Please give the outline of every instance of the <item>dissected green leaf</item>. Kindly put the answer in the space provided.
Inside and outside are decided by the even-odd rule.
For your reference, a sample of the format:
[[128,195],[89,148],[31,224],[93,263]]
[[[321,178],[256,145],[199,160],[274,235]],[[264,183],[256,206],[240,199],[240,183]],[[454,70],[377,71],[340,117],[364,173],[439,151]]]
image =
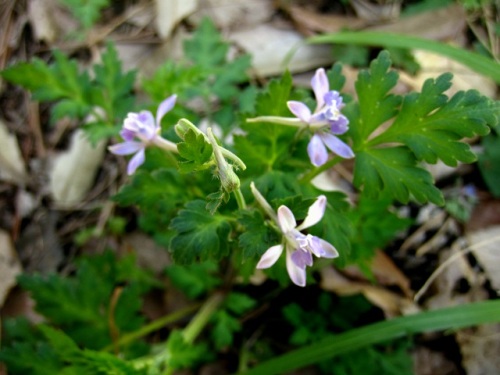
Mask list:
[[81,22],[85,29],[89,29],[99,18],[101,14],[102,9],[109,6],[110,0],[59,0],[62,4],[66,5],[68,9],[72,12],[75,17]]
[[179,170],[184,173],[205,169],[210,166],[207,163],[211,161],[213,154],[212,145],[208,142],[203,134],[196,133],[190,129],[184,135],[184,141],[177,144],[179,155],[187,161],[179,162]]
[[218,266],[215,262],[206,261],[201,263],[196,263],[188,265],[178,265],[178,264],[167,266],[166,273],[174,285],[190,298],[194,299],[220,285],[221,281],[217,276]]
[[484,138],[483,139],[482,143],[484,150],[479,156],[479,166],[483,177],[491,193],[496,197],[500,197],[500,136],[497,134],[491,134]]
[[216,312],[212,319],[215,323],[212,332],[211,330],[211,335],[217,349],[221,349],[231,345],[233,341],[234,332],[235,333],[241,330],[241,325],[239,321],[234,317],[229,314],[226,311],[223,310]]
[[231,227],[226,217],[218,214],[211,215],[205,208],[205,202],[201,200],[196,200],[187,203],[184,209],[179,212],[178,216],[173,219],[170,227],[178,233],[171,239],[171,250],[175,261],[184,264],[188,264],[198,260],[203,261],[212,259],[217,260],[229,254],[229,235]]
[[175,330],[170,333],[167,343],[167,366],[173,369],[193,368],[203,362],[210,360],[212,357],[212,353],[206,343],[190,344],[186,343],[183,337],[182,332]]
[[239,237],[239,245],[243,251],[243,259],[254,258],[260,257],[268,248],[277,244],[281,241],[281,239],[273,228],[266,224],[264,217],[260,211],[241,211],[239,221],[240,223],[245,229]]

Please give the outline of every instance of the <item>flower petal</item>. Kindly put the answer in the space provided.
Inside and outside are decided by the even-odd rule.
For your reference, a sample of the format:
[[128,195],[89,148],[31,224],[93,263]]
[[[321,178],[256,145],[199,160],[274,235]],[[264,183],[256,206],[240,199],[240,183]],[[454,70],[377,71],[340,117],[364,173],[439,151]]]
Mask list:
[[315,166],[320,166],[324,164],[328,159],[328,154],[324,144],[320,136],[315,133],[311,139],[308,145],[307,150],[311,163]]
[[127,167],[127,173],[128,175],[132,175],[136,170],[139,166],[143,164],[145,160],[145,149],[141,148],[130,160]]
[[326,258],[335,258],[339,256],[339,254],[335,247],[328,242],[320,238],[319,239],[320,243],[321,241],[321,246],[323,251],[321,257]]
[[324,99],[325,94],[329,92],[329,84],[327,76],[324,69],[320,67],[316,72],[311,81],[311,86],[314,92],[316,98],[317,104],[316,110],[320,109],[325,104]]
[[330,129],[333,134],[338,135],[344,134],[349,128],[348,126],[349,122],[347,118],[345,116],[341,115],[340,115],[337,120],[331,121],[329,122],[330,126]]
[[293,212],[287,207],[283,205],[278,208],[277,214],[278,218],[278,223],[283,233],[285,234],[293,230],[296,226],[296,221]]
[[144,147],[142,143],[141,142],[129,141],[130,142],[117,143],[119,144],[112,145],[108,147],[108,150],[114,154],[119,155],[126,155],[134,153]]
[[169,97],[162,102],[158,107],[156,117],[157,126],[159,127],[161,122],[161,120],[165,114],[171,110],[174,106],[177,98],[177,95],[174,94]]
[[296,101],[289,101],[288,100],[287,105],[290,111],[297,117],[306,123],[310,123],[309,122],[311,118],[311,112],[310,110],[304,103]]
[[320,195],[313,204],[309,207],[307,216],[301,224],[297,228],[299,231],[303,229],[308,228],[314,225],[320,221],[324,215],[325,210],[327,201],[326,197],[324,195]]
[[286,265],[289,276],[293,283],[299,286],[304,287],[306,284],[306,274],[305,267],[303,268],[297,266],[292,259],[292,252],[287,245],[286,258]]
[[258,269],[265,269],[270,267],[275,264],[281,255],[283,250],[283,245],[279,245],[273,246],[268,249],[262,256],[259,261],[256,267]]
[[304,270],[306,266],[312,266],[313,262],[312,256],[310,252],[309,251],[305,251],[301,249],[298,249],[291,253],[291,259],[295,264],[297,267],[304,268]]
[[332,134],[324,132],[319,135],[328,148],[333,152],[344,158],[352,158],[355,156],[352,150],[348,145]]

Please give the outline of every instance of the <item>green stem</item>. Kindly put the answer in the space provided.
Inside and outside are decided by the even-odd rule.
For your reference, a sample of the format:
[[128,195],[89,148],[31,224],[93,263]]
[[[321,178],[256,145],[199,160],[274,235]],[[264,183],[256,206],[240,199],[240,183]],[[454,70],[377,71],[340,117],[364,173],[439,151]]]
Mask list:
[[183,336],[187,344],[192,344],[197,337],[199,335],[210,319],[215,311],[219,308],[224,299],[224,294],[220,293],[215,293],[206,301],[198,312],[188,325],[184,328],[183,332]]
[[340,157],[334,157],[328,161],[324,164],[314,169],[313,169],[301,177],[299,181],[300,183],[304,184],[308,183],[318,175],[334,166],[342,160]]
[[111,351],[114,347],[118,347],[126,345],[157,330],[182,318],[192,313],[201,306],[200,304],[196,304],[179,310],[155,320],[148,324],[135,331],[122,336],[114,343],[109,345],[102,349],[102,351]]
[[247,208],[246,203],[246,202],[240,188],[236,189],[233,192],[239,208],[244,210]]
[[174,143],[165,139],[160,136],[156,137],[155,136],[153,143],[157,146],[167,151],[178,153],[177,145]]

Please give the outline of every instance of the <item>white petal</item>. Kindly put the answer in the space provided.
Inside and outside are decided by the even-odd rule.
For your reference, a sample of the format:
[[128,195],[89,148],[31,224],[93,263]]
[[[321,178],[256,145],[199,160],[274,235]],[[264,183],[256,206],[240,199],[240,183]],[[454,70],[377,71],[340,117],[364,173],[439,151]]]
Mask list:
[[352,158],[355,156],[352,150],[348,145],[332,134],[324,132],[319,135],[327,147],[333,152],[342,157],[347,159]]
[[314,134],[308,144],[307,150],[311,163],[315,166],[320,166],[326,163],[328,159],[328,153],[326,148],[321,138],[318,134]]
[[161,120],[165,114],[171,110],[175,104],[177,97],[177,95],[173,94],[175,95],[172,95],[166,99],[158,106],[156,118],[158,128],[160,126]]
[[129,141],[127,142],[119,143],[108,147],[108,150],[114,154],[119,155],[126,155],[134,153],[144,147],[144,146],[141,142]]
[[301,268],[295,265],[295,264],[291,258],[291,254],[292,252],[287,246],[286,255],[286,265],[289,276],[293,283],[299,286],[304,287],[306,284],[306,273],[305,268]]
[[299,231],[303,229],[308,228],[314,225],[320,221],[324,215],[325,210],[327,201],[326,196],[322,195],[317,198],[317,199],[309,208],[308,213],[301,225],[297,227]]
[[128,175],[132,175],[136,170],[139,166],[143,164],[145,160],[145,152],[144,148],[142,148],[131,158],[128,164],[127,169],[127,173]]
[[311,112],[310,110],[304,103],[296,101],[289,101],[288,100],[287,105],[289,109],[293,114],[306,123],[310,123],[309,122],[311,118]]
[[281,255],[283,250],[283,245],[279,245],[273,246],[268,249],[262,256],[259,261],[256,267],[258,269],[265,269],[270,267],[275,264]]
[[316,72],[311,81],[311,85],[315,95],[317,103],[317,109],[321,108],[325,104],[324,99],[325,94],[329,91],[329,84],[327,76],[324,69],[320,67]]
[[278,223],[283,233],[287,233],[293,230],[296,226],[296,221],[293,212],[287,207],[283,205],[279,207],[277,212],[278,216]]
[[339,256],[339,254],[335,247],[328,242],[322,239],[320,239],[321,245],[322,245],[323,253],[321,256],[321,257],[326,258],[335,258]]

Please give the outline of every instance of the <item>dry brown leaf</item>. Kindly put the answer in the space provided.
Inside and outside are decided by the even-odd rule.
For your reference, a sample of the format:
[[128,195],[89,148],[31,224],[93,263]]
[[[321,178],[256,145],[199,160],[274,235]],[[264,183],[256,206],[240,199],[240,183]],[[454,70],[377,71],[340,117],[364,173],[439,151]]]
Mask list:
[[2,307],[11,288],[16,285],[16,278],[22,271],[21,265],[18,259],[9,234],[1,229],[0,232],[0,307]]
[[50,174],[50,191],[57,205],[64,207],[71,207],[81,202],[85,195],[93,184],[97,171],[101,165],[104,155],[106,142],[99,142],[94,148],[90,143],[82,130],[78,130],[73,134],[70,149],[62,153],[55,158]]
[[149,269],[158,274],[162,273],[167,266],[171,264],[171,261],[166,249],[156,244],[152,238],[142,233],[135,232],[125,236],[123,240],[128,252],[129,251],[133,251],[136,255],[138,265]]
[[482,230],[478,230],[467,234],[467,239],[472,249],[472,253],[483,269],[492,287],[498,291],[500,291],[500,225],[496,225]]
[[155,0],[156,8],[156,28],[159,36],[163,39],[169,37],[175,26],[182,20],[190,14],[195,11],[198,5],[198,0]]
[[376,22],[391,20],[395,19],[399,17],[400,11],[401,3],[397,1],[381,2],[374,3],[366,0],[351,0],[350,5],[352,6],[359,18],[369,21]]
[[500,199],[489,199],[481,200],[479,204],[475,207],[472,213],[471,217],[469,221],[466,225],[466,232],[470,233],[495,225],[500,225]]
[[208,17],[220,28],[224,30],[231,29],[236,29],[247,28],[270,20],[274,11],[273,3],[268,0],[254,0],[250,2],[247,0],[199,0],[199,5],[198,10],[193,13],[188,19],[197,25],[204,17]]
[[444,354],[440,352],[432,351],[423,346],[419,346],[412,352],[414,375],[445,375],[460,374],[455,363],[446,358]]
[[489,325],[482,325],[475,328],[464,330],[457,332],[456,337],[458,343],[462,354],[462,364],[468,375],[491,375],[500,373],[500,324]]
[[6,125],[0,120],[0,180],[12,182],[21,185],[25,184],[27,180],[27,176],[23,159],[15,136],[9,133]]
[[58,33],[57,24],[54,19],[54,11],[53,13],[54,3],[50,0],[30,0],[28,3],[28,17],[33,29],[36,40],[41,40],[50,44],[56,40]]
[[382,309],[387,317],[393,317],[398,315],[412,313],[418,311],[418,308],[408,299],[381,287],[373,285],[367,282],[352,281],[343,275],[333,267],[325,267],[320,270],[321,278],[320,287],[324,290],[335,292],[336,294],[345,295],[363,294],[368,300],[378,307]]
[[[331,47],[323,45],[303,45],[304,40],[303,36],[294,30],[284,30],[276,27],[271,24],[262,24],[253,28],[234,32],[228,38],[234,42],[252,56],[252,65],[256,74],[260,76],[278,75],[287,69],[293,73],[307,70],[322,66],[332,64]],[[287,65],[285,65],[285,58],[294,48],[298,48]]]

